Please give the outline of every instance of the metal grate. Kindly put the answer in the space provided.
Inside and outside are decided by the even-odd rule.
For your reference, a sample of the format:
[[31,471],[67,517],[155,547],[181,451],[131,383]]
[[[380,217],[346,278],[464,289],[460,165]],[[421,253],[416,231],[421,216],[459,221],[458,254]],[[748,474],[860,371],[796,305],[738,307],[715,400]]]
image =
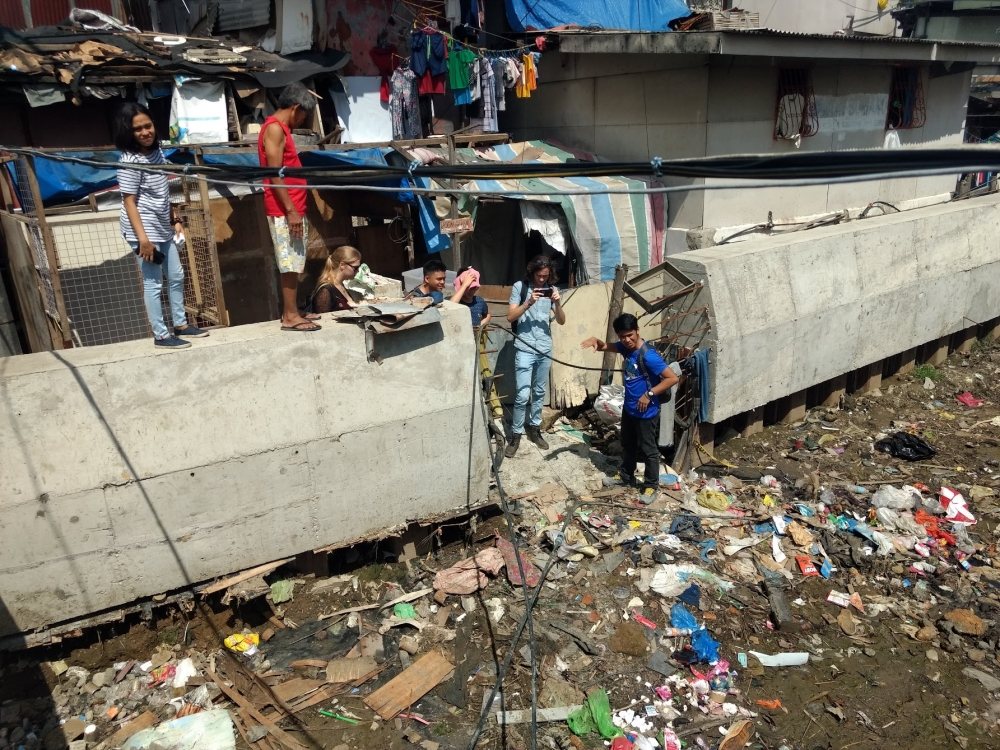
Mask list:
[[142,283],[134,253],[121,236],[117,212],[102,216],[72,219],[68,221],[49,220],[59,259],[62,292],[74,346],[100,345],[150,337],[151,333],[143,301]]
[[886,129],[911,129],[923,127],[926,120],[926,112],[921,68],[916,66],[900,66],[893,69],[886,121]]
[[775,140],[795,140],[816,135],[820,128],[810,70],[805,68],[781,69],[779,73],[774,132],[773,136]]
[[222,297],[220,276],[213,228],[211,224],[211,214],[205,210],[201,201],[189,199],[177,208],[183,222],[186,241],[179,249],[185,272],[185,301],[190,322],[203,326],[228,325],[228,318]]

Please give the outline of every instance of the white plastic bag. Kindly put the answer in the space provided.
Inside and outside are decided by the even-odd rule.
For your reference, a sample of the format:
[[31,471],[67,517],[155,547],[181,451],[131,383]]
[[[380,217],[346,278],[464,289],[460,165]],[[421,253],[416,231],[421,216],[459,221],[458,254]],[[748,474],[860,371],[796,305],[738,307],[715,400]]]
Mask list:
[[611,384],[600,387],[599,393],[594,403],[594,409],[603,423],[607,424],[615,424],[620,423],[623,409],[625,390],[623,386]]
[[227,142],[229,134],[224,82],[203,81],[183,76],[175,76],[175,83],[172,96],[169,128],[171,142],[182,144]]

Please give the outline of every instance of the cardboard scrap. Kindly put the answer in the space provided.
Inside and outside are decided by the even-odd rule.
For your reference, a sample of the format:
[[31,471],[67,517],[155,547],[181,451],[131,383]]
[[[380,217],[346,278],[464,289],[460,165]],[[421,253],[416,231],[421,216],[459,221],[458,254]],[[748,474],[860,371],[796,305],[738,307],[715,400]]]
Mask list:
[[329,661],[326,668],[326,682],[331,683],[343,683],[352,682],[375,670],[378,666],[373,656],[362,656],[357,658],[339,658]]
[[504,565],[504,558],[500,550],[496,548],[488,548],[481,551],[474,556],[461,561],[453,566],[437,573],[433,582],[433,589],[451,594],[468,595],[486,587],[489,579],[486,574],[496,575]]
[[312,692],[326,684],[323,680],[314,680],[297,677],[273,687],[272,691],[275,697],[280,701],[286,703]]
[[416,702],[434,688],[453,674],[455,668],[439,651],[431,651],[416,661],[408,668],[364,699],[366,705],[386,720],[391,719]]

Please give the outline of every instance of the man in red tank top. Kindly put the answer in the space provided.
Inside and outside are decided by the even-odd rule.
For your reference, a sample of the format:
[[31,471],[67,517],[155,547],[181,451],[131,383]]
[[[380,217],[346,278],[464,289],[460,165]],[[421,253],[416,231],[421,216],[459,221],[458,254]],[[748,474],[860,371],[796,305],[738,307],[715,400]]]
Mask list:
[[[300,315],[297,304],[297,290],[299,277],[305,266],[308,229],[306,218],[306,180],[298,177],[274,177],[265,179],[264,202],[281,282],[282,307],[281,328],[288,331],[313,331],[321,329],[319,325]],[[258,139],[258,154],[261,167],[302,167],[292,135],[292,130],[302,127],[315,110],[316,98],[302,83],[293,83],[284,89],[279,98],[277,111],[263,123]]]

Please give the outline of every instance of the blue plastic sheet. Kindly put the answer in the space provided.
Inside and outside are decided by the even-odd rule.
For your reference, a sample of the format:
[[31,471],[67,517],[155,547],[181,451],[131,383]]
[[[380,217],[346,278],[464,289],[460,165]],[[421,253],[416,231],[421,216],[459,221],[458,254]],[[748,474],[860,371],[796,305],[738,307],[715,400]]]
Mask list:
[[718,651],[720,645],[703,626],[699,626],[694,615],[681,604],[675,604],[671,609],[671,627],[689,629],[694,631],[691,637],[691,645],[700,660],[712,664],[719,660]]
[[669,31],[668,22],[688,16],[692,13],[683,0],[628,0],[624,2],[609,2],[602,0],[505,0],[508,21],[513,30],[520,32],[536,29],[542,30],[568,24],[606,29],[641,31]]

